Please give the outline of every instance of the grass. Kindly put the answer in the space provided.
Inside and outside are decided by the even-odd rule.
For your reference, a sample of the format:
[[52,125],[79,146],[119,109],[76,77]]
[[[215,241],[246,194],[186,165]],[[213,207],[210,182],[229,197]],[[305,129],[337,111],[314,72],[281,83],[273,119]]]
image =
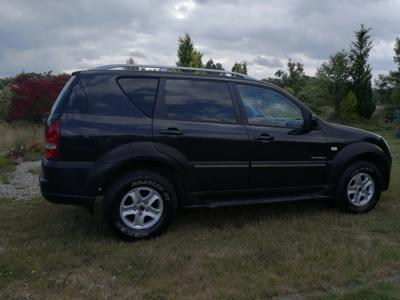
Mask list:
[[42,143],[44,139],[44,131],[43,126],[36,125],[30,124],[15,124],[1,123],[0,121],[0,153],[12,149],[18,149],[23,146],[28,146],[37,143]]
[[0,156],[0,183],[8,184],[9,183],[11,178],[10,177],[13,171],[14,172],[15,170],[15,164],[12,160],[2,156]]
[[113,298],[136,299],[144,298],[149,299],[261,299],[274,296],[300,294],[307,298],[326,299],[397,299],[400,292],[400,198],[400,140],[394,137],[394,126],[385,126],[375,129],[389,141],[394,161],[390,190],[384,193],[376,209],[365,215],[355,215],[338,212],[331,203],[323,202],[290,203],[228,208],[187,210],[180,214],[168,232],[159,238],[133,243],[120,242],[103,230],[101,212],[92,216],[80,208],[53,205],[40,198],[30,201],[0,200],[0,299],[14,299],[25,298],[40,299],[53,298],[56,294],[58,299],[82,298],[97,299]]

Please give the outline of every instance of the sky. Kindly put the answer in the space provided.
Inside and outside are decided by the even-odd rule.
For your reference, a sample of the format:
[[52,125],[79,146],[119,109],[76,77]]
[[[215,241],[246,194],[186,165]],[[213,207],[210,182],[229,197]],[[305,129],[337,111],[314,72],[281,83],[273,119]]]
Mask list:
[[374,46],[370,56],[374,77],[394,69],[393,52],[395,38],[400,36],[400,0],[336,0],[332,1],[310,0],[270,0],[258,1],[232,0],[228,1],[196,0],[156,0],[152,1],[118,0],[37,0],[0,0],[0,77],[15,75],[20,72],[45,72],[51,70],[55,73],[70,72],[108,64],[123,63],[131,56],[140,64],[176,65],[177,39],[186,32],[190,34],[197,49],[204,53],[203,62],[211,58],[216,62],[221,62],[226,69],[230,69],[236,61],[247,61],[249,74],[259,79],[271,76],[279,69],[285,68],[288,58],[303,63],[307,74],[313,75],[322,62],[341,49],[348,49],[357,29],[363,24],[367,27],[371,27]]

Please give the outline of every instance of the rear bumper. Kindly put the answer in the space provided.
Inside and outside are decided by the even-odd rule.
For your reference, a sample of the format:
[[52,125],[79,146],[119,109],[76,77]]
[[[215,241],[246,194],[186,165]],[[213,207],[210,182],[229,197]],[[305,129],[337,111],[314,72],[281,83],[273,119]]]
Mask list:
[[96,191],[90,188],[88,182],[93,164],[85,162],[75,162],[53,161],[44,159],[42,162],[42,174],[39,179],[41,192],[44,198],[53,203],[83,206],[91,211],[94,211],[94,204],[96,197]]

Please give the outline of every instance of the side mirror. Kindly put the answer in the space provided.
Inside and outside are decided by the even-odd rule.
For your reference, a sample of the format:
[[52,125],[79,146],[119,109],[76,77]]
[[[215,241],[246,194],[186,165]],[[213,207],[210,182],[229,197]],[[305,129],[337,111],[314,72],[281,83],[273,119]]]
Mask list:
[[311,129],[315,128],[318,124],[318,117],[313,113],[312,112],[309,116],[308,123],[308,127]]

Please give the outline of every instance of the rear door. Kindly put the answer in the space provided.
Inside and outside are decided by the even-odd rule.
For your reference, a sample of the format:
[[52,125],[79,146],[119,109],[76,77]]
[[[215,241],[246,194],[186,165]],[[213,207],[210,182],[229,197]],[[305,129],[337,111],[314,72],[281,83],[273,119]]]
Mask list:
[[318,128],[311,130],[304,130],[304,109],[286,95],[278,90],[262,86],[239,84],[235,86],[241,99],[242,109],[245,116],[250,140],[251,170],[251,187],[259,189],[272,189],[287,192],[291,191],[319,189],[325,183],[327,143],[324,133]]
[[234,103],[229,83],[223,80],[217,81],[198,79],[167,78],[161,80],[161,92],[158,98],[156,111],[153,123],[153,136],[157,146],[162,152],[167,146],[180,153],[189,162],[194,182],[192,190],[198,192],[221,190],[243,189],[248,187],[249,163],[248,150],[248,136],[244,125],[239,122],[237,104]]

